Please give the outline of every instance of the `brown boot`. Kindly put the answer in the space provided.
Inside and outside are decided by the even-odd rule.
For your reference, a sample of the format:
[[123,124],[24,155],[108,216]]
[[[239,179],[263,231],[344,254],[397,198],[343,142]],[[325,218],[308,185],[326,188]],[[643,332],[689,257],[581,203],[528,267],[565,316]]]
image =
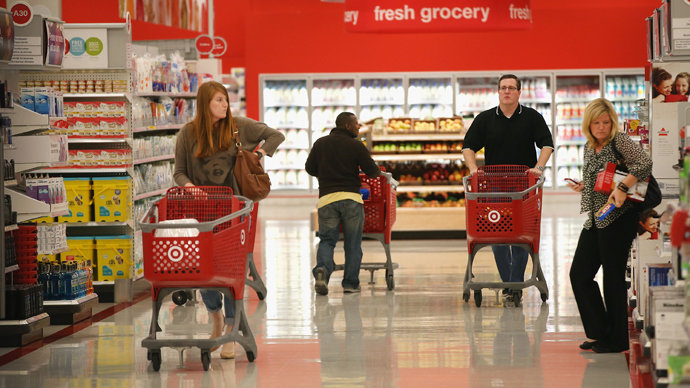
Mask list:
[[[209,314],[212,319],[213,325],[212,333],[209,339],[213,339],[221,336],[223,331],[224,321],[224,317],[221,311],[217,311]],[[209,350],[212,352],[220,348],[220,346],[216,346],[212,348]]]

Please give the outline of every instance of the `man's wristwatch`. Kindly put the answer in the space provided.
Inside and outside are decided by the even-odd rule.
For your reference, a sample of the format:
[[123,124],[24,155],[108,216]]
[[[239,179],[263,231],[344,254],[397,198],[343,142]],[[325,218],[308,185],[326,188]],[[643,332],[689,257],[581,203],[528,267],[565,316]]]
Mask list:
[[545,167],[541,166],[536,166],[535,168],[541,171],[542,173],[545,169]]

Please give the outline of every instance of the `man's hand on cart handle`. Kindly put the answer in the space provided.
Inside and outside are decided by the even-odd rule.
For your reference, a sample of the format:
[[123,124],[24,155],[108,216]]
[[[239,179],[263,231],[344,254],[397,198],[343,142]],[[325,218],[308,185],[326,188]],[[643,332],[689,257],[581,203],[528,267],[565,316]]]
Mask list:
[[537,166],[529,169],[528,172],[536,176],[536,177],[540,177],[543,173],[544,169],[545,168],[541,166]]

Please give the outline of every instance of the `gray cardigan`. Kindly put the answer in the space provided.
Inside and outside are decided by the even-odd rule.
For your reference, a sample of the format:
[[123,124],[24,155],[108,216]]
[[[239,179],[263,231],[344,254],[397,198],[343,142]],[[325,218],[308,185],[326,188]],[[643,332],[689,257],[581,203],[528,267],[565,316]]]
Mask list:
[[[241,194],[232,173],[234,166],[237,150],[234,145],[227,149],[205,158],[198,158],[194,157],[197,147],[197,141],[194,135],[193,123],[189,122],[178,133],[176,142],[174,178],[176,183],[181,187],[190,182],[198,186],[231,186],[235,194]],[[285,137],[281,132],[269,127],[265,124],[245,117],[234,117],[239,133],[242,148],[252,152],[265,139],[265,143],[260,147],[271,157],[279,145],[284,141]]]

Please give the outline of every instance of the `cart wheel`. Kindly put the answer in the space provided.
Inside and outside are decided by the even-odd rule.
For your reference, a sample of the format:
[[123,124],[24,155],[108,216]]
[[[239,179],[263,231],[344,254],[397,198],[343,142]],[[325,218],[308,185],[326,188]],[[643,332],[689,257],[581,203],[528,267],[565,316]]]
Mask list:
[[469,303],[468,302],[470,298],[470,293],[468,292],[463,292],[463,299],[465,303]]
[[476,306],[477,307],[481,307],[482,299],[482,294],[481,290],[475,290],[474,293],[474,298]]
[[248,361],[251,362],[253,362],[255,359],[255,354],[251,351],[247,351],[246,353]]
[[210,363],[210,352],[206,351],[203,351],[201,354],[201,360],[204,371],[208,371]]
[[147,360],[150,361],[151,361],[151,352],[149,349],[147,352]]
[[183,290],[177,290],[179,291],[175,291],[172,295],[172,299],[173,301],[176,305],[180,306],[184,305],[187,301],[188,299],[187,292]]
[[549,298],[548,297],[546,293],[541,293],[541,298],[542,302],[547,302],[545,301]]
[[156,372],[160,370],[161,362],[161,355],[160,351],[152,351],[150,355],[151,360],[153,369]]
[[520,307],[521,305],[521,294],[519,291],[515,291],[513,294],[513,299],[515,307]]
[[395,283],[394,278],[392,274],[386,276],[386,282],[388,290],[393,290],[395,287]]

